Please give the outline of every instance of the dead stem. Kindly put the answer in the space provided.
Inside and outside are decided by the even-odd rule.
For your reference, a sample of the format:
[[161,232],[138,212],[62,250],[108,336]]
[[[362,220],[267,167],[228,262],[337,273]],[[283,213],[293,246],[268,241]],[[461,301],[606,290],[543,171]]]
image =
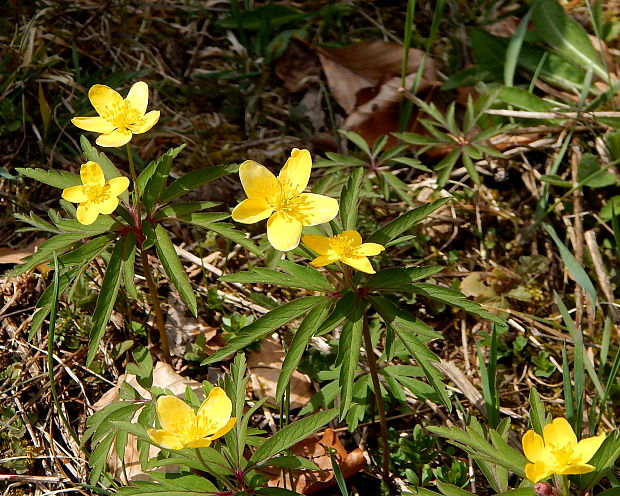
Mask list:
[[157,288],[154,282],[148,261],[148,255],[145,249],[141,249],[141,260],[149,292],[150,297],[155,313],[157,327],[159,331],[161,347],[164,357],[164,361],[169,364],[171,363],[170,351],[162,313],[158,295]]

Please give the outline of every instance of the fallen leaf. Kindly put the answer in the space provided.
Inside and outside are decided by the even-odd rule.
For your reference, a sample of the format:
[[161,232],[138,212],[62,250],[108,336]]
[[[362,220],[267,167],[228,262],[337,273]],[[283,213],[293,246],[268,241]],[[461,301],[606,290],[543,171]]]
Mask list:
[[24,248],[15,249],[8,247],[0,247],[0,264],[18,264],[25,258],[35,253],[37,248],[47,239],[43,238],[37,238]]
[[[300,470],[291,470],[296,492],[303,494],[314,494],[336,483],[332,466],[332,462],[326,447],[335,450],[334,457],[345,479],[361,471],[366,465],[366,460],[361,449],[357,448],[350,452],[347,452],[333,429],[329,428],[322,431],[320,439],[317,434],[294,445],[291,449],[293,454],[310,460],[319,467],[320,471]],[[285,487],[282,473],[274,468],[270,473],[271,478],[268,485],[272,487]],[[290,481],[287,473],[287,482]]]
[[285,53],[276,61],[275,73],[283,82],[284,88],[291,92],[299,92],[305,89],[310,82],[317,82],[319,79],[320,69],[316,55],[306,43],[296,38],[292,38]]
[[[256,378],[260,386],[260,392],[264,397],[267,396],[275,399],[276,388],[282,365],[285,355],[283,348],[277,340],[271,337],[261,341],[259,350],[249,353],[247,357],[247,364],[250,371]],[[291,377],[290,384],[290,394],[291,392],[290,405],[291,409],[301,408],[306,405],[314,393],[310,379],[304,374],[294,371]]]
[[[215,328],[209,326],[201,319],[195,318],[186,308],[185,304],[175,295],[171,294],[168,298],[168,310],[166,314],[165,328],[168,339],[171,356],[183,357],[185,353],[189,350],[190,345],[195,342],[196,338],[199,334],[204,334],[206,343],[216,336],[217,332]],[[214,350],[209,347],[207,351],[213,352]]]
[[[379,41],[369,41],[354,44],[340,49],[333,49],[322,47],[316,47],[332,96],[348,115],[343,128],[358,132],[371,144],[377,137],[398,130],[398,107],[401,97],[399,90],[402,84],[401,73],[402,69],[403,45]],[[423,51],[411,47],[408,54],[406,82],[404,86],[411,87],[424,55]],[[438,83],[434,61],[429,56],[425,62],[423,74],[420,81],[419,92],[425,91]]]

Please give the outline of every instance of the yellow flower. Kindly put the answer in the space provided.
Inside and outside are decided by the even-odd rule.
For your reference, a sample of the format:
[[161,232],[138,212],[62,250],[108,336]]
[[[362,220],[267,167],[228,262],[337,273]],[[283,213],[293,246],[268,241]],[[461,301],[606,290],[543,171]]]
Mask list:
[[607,436],[603,434],[578,441],[575,434],[567,420],[563,418],[555,418],[552,422],[546,425],[543,430],[543,437],[531,430],[527,431],[522,439],[522,445],[525,456],[533,463],[528,463],[525,468],[527,478],[534,483],[547,478],[553,474],[565,475],[582,474],[590,472],[597,468],[587,463],[595,454]]
[[99,115],[98,117],[74,117],[71,122],[78,127],[87,131],[102,133],[95,142],[101,147],[121,147],[130,141],[133,134],[145,133],[155,125],[159,118],[160,112],[156,110],[146,113],[148,102],[148,86],[144,81],[133,84],[126,98],[122,98],[120,94],[107,86],[98,84],[91,87],[89,91],[89,99]]
[[309,151],[295,148],[277,178],[265,167],[251,160],[245,161],[240,165],[239,174],[244,190],[248,197],[233,209],[232,217],[235,221],[243,223],[254,223],[268,218],[267,227],[268,240],[275,249],[282,251],[290,251],[298,246],[303,226],[311,226],[328,222],[334,218],[338,211],[338,203],[335,199],[322,195],[303,192],[309,180],[312,163]]
[[378,254],[385,249],[382,245],[374,243],[362,243],[362,239],[359,233],[354,230],[347,230],[331,238],[325,236],[315,235],[304,235],[302,239],[303,243],[320,255],[310,263],[317,268],[337,261],[341,261],[346,264],[360,271],[371,274],[376,273],[367,257]]
[[75,186],[64,189],[62,193],[62,198],[74,203],[79,203],[77,210],[77,218],[80,223],[86,225],[92,224],[100,214],[110,214],[115,210],[119,203],[118,196],[122,194],[129,186],[129,179],[122,176],[113,178],[106,182],[103,172],[99,164],[93,161],[89,161],[81,166],[80,174],[83,185]]
[[148,434],[153,441],[168,449],[181,449],[185,447],[196,448],[209,446],[212,441],[223,436],[233,428],[237,418],[231,418],[232,404],[223,389],[216,387],[211,390],[208,398],[202,403],[196,415],[191,406],[175,396],[162,396],[158,398],[156,406],[158,416],[162,429],[148,429]]

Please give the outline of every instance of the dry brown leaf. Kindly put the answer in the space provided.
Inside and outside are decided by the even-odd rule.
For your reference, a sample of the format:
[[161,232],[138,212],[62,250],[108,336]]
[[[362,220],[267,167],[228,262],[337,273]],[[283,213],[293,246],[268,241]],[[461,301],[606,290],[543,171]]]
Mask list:
[[[318,471],[299,471],[293,470],[293,479],[295,483],[295,490],[302,494],[312,494],[320,491],[336,483],[333,472],[331,459],[325,448],[332,448],[335,452],[335,458],[345,479],[360,472],[367,464],[362,451],[359,447],[348,453],[333,429],[329,428],[322,433],[320,440],[316,435],[300,442],[293,446],[291,450],[294,454],[312,461],[322,470]],[[268,486],[275,487],[285,487],[281,472],[276,473],[275,468]]]
[[20,263],[23,259],[35,253],[36,249],[47,239],[43,238],[37,238],[32,242],[24,248],[16,249],[8,247],[0,247],[0,264],[16,264]]
[[[144,480],[150,480],[148,474],[141,470],[135,435],[129,434],[124,454],[124,464],[119,460],[113,447],[108,454],[107,462],[111,472],[126,485],[129,481]],[[176,396],[183,395],[188,386],[196,393],[199,398],[204,398],[204,392],[200,383],[196,381],[185,379],[180,375],[169,365],[159,361],[155,366],[153,373],[153,386],[172,390]],[[149,392],[137,383],[136,375],[131,374],[124,374],[118,377],[117,385],[106,392],[92,407],[97,411],[101,409],[120,398],[119,392],[122,383],[126,382],[135,388],[143,399],[150,400],[151,396]],[[176,464],[158,468],[159,471],[170,472],[178,472],[179,468]],[[161,450],[152,444],[149,448],[149,457],[155,457]],[[138,411],[134,417],[134,421],[141,412]]]
[[318,61],[314,53],[303,40],[293,38],[284,54],[278,60],[275,67],[275,74],[283,81],[285,89],[291,92],[299,92],[306,88],[309,82],[314,81],[318,81],[320,72]]
[[[398,103],[401,98],[399,91],[402,82],[401,78],[403,45],[379,41],[360,42],[341,49],[316,47],[332,96],[348,114],[344,124],[345,129],[356,131],[371,143],[379,136],[398,130]],[[424,54],[421,50],[410,48],[408,56],[406,86],[411,86],[415,78]],[[431,58],[427,58],[418,91],[424,91],[438,83],[434,62]]]
[[[197,335],[204,334],[207,343],[217,335],[217,329],[209,326],[201,319],[195,318],[186,308],[185,304],[177,297],[171,294],[168,298],[169,307],[166,315],[165,328],[169,343],[171,356],[183,357],[190,344],[195,342]],[[218,346],[214,347],[208,346],[206,351],[212,353],[220,347]]]
[[[247,357],[247,365],[251,372],[256,378],[260,386],[260,391],[261,397],[270,396],[268,397],[275,398],[276,389],[278,378],[280,374],[285,355],[283,348],[277,340],[271,337],[261,341],[260,350],[251,352]],[[290,405],[292,409],[301,408],[307,404],[314,392],[310,380],[307,376],[294,370],[290,382],[290,390],[291,394]]]

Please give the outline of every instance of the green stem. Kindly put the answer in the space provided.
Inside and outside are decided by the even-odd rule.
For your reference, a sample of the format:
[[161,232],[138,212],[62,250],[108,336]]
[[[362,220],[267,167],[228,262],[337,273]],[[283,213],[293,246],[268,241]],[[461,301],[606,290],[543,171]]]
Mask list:
[[141,260],[145,277],[149,291],[150,298],[154,309],[157,327],[159,332],[161,348],[164,356],[164,361],[169,364],[171,363],[170,351],[162,312],[159,299],[157,288],[154,282],[150,267],[146,250],[141,248]]
[[131,146],[128,142],[126,146],[130,170],[130,174],[135,188],[135,184],[137,177],[136,173],[135,168]]
[[347,265],[341,262],[340,263],[344,279],[346,285],[354,291],[356,289]]
[[380,422],[382,448],[382,476],[385,483],[387,484],[389,480],[389,464],[390,466],[388,439],[387,420],[379,381],[377,363],[372,344],[368,323],[368,318],[364,314],[363,321],[363,330],[364,344],[365,348],[376,401]]

